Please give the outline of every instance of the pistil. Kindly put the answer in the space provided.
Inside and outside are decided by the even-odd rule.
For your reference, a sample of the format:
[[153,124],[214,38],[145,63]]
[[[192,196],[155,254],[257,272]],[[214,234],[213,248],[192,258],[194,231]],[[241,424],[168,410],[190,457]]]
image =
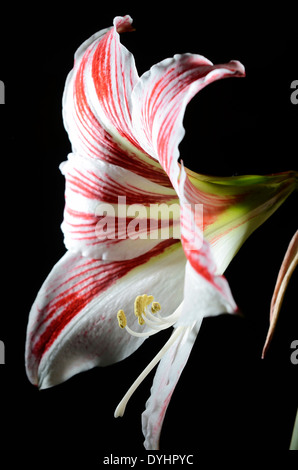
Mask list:
[[[150,329],[143,332],[137,332],[131,329],[127,324],[127,319],[123,310],[118,311],[117,316],[119,327],[126,330],[130,335],[138,337],[148,337],[157,333],[174,325],[180,316],[182,309],[182,304],[170,315],[163,317],[159,314],[161,307],[159,303],[154,301],[153,296],[144,294],[136,297],[134,304],[134,312],[140,325],[148,325]],[[157,364],[175,341],[180,340],[186,336],[189,329],[189,327],[183,326],[179,326],[173,333],[169,339],[158,353],[131,386],[117,407],[114,414],[115,417],[123,416],[127,403],[130,398],[139,385]],[[151,303],[151,313],[149,310],[149,306]]]
[[169,339],[165,344],[159,352],[147,366],[131,386],[122,399],[115,410],[114,417],[122,417],[125,411],[127,403],[134,392],[145,378],[158,363],[171,346],[175,343],[176,340],[180,339],[184,336],[184,332],[189,328],[184,326],[179,326],[173,333]]

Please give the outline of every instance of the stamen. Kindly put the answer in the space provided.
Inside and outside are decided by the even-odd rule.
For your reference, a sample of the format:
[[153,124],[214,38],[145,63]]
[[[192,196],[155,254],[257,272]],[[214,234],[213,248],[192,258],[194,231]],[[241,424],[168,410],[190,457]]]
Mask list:
[[145,295],[147,299],[146,302],[146,306],[147,306],[151,303],[153,303],[154,299],[155,298],[151,295],[147,296],[146,295],[145,293],[144,297]]
[[183,303],[184,302],[182,302],[173,313],[167,316],[163,317],[158,314],[157,313],[158,318],[163,320],[165,322],[176,322],[180,315],[182,311]]
[[[138,319],[142,318],[143,313],[145,316],[145,311],[148,305],[153,302],[154,298],[152,295],[142,294],[144,295],[137,296],[134,303],[134,311],[135,315]],[[139,320],[139,324],[144,324],[144,322]]]
[[187,328],[187,327],[183,326],[179,326],[173,333],[169,339],[163,347],[134,382],[118,405],[114,413],[114,417],[122,417],[125,411],[126,406],[130,398],[134,392],[141,383],[151,371],[176,340],[183,335]]
[[147,310],[146,315],[145,323],[146,321],[147,323],[147,319],[151,319],[155,324],[159,324],[160,325],[165,323],[162,318],[163,317],[157,316],[156,315],[151,313]]
[[[143,332],[136,332],[127,326],[127,320],[123,310],[118,310],[117,316],[119,327],[123,329],[125,328],[127,332],[133,336],[140,337],[148,337],[159,332],[160,331],[170,327],[176,322],[179,317],[182,310],[182,304],[170,315],[163,317],[159,314],[161,307],[160,303],[155,301],[152,295],[143,294],[136,297],[134,304],[134,313],[138,320],[139,325],[148,325],[150,329]],[[151,302],[151,313],[148,307]]]
[[152,328],[160,331],[161,330],[168,328],[173,325],[173,323],[165,322],[161,322],[156,319],[153,316],[153,321],[146,317],[144,320],[144,321],[148,326]]

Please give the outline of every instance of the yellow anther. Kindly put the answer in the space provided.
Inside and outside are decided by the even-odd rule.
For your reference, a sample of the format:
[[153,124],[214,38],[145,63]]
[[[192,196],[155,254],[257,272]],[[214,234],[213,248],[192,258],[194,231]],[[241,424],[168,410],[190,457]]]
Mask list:
[[148,297],[146,294],[146,306],[147,306],[154,301],[154,297],[152,295],[148,295]]
[[[148,305],[153,302],[154,298],[152,295],[142,294],[144,295],[138,296],[136,298],[134,304],[134,310],[135,316],[137,316],[139,320],[143,316],[141,315],[146,315],[146,314],[145,310]],[[144,322],[142,321],[138,323],[140,324],[144,324]]]
[[123,310],[119,310],[117,314],[117,318],[118,322],[120,328],[125,328],[127,324],[127,320],[125,314]]
[[[147,321],[149,325],[152,321],[152,317],[150,318],[150,314],[147,308],[151,303],[151,313],[157,313],[162,308],[158,302],[154,302],[154,297],[151,295],[144,294],[136,297],[134,303],[134,313],[138,320],[139,325],[144,325]],[[120,328],[126,328],[129,333],[137,335],[141,335],[146,333],[137,333],[130,329],[127,325],[127,320],[125,314],[123,310],[119,310],[117,314],[118,323]],[[146,314],[148,318],[145,320]]]
[[154,314],[161,310],[161,306],[159,302],[152,302],[151,311]]
[[139,318],[142,315],[143,311],[143,305],[144,301],[143,300],[143,296],[137,296],[134,302],[134,311],[135,315]]

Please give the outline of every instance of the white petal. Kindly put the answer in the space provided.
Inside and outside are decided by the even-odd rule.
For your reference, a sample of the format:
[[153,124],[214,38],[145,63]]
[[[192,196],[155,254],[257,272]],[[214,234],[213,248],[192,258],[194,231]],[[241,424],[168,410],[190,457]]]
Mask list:
[[126,48],[120,44],[118,32],[131,30],[131,17],[127,16],[122,18],[118,17],[114,19],[114,27],[100,31],[84,42],[75,54],[74,68],[69,74],[65,86],[63,98],[63,114],[64,124],[72,144],[73,153],[85,157],[102,160],[130,170],[140,175],[145,175],[151,181],[170,186],[168,178],[158,162],[144,152],[135,139],[131,119],[131,96],[132,90],[139,78],[135,67],[134,58]]
[[55,266],[42,287],[31,310],[28,324],[26,348],[26,366],[29,379],[42,388],[50,387],[66,380],[75,374],[93,367],[106,365],[122,360],[138,348],[145,339],[130,336],[127,332],[119,328],[116,316],[118,309],[124,309],[129,322],[138,328],[133,311],[133,304],[136,296],[144,293],[151,294],[162,303],[166,312],[170,313],[182,302],[184,277],[185,257],[180,244],[176,244],[162,250],[157,250],[130,261],[106,263],[100,260],[87,259],[68,252]]
[[185,290],[184,295],[183,310],[177,322],[177,325],[191,325],[197,321],[201,322],[204,317],[215,316],[225,313],[235,313],[237,308],[228,284],[225,278],[221,276],[217,276],[217,284],[218,288],[216,287],[197,272],[188,261],[185,270]]
[[[201,323],[197,323],[192,330],[186,329],[179,339],[175,342],[162,358],[159,364],[156,372],[151,390],[151,394],[146,404],[146,408],[142,415],[142,427],[145,440],[144,445],[147,450],[158,450],[160,434],[166,411],[175,387],[186,364],[198,333]],[[177,432],[184,432],[182,431],[177,428]]]

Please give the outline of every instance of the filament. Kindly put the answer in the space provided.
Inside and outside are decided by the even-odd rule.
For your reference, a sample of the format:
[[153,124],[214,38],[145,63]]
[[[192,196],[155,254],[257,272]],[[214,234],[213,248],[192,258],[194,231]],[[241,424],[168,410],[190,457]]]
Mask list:
[[188,328],[184,326],[181,326],[176,329],[160,351],[147,366],[131,386],[122,399],[118,405],[113,416],[118,417],[122,417],[125,411],[126,406],[128,402],[132,395],[141,383],[147,376],[155,366],[156,366],[163,356],[174,343],[185,331]]

